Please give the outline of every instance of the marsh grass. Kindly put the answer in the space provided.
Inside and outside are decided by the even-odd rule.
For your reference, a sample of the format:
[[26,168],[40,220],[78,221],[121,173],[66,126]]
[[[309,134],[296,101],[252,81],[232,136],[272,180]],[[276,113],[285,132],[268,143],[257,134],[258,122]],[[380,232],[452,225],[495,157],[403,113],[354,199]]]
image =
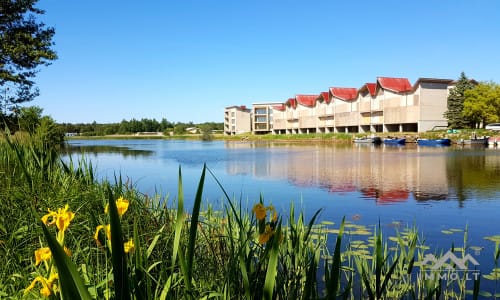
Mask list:
[[[22,141],[7,137],[0,144],[0,172],[4,175],[1,184],[0,256],[7,259],[0,265],[0,297],[5,299],[40,298],[38,290],[34,289],[23,295],[24,291],[40,268],[34,264],[34,251],[44,245],[49,246],[60,277],[58,290],[53,291],[52,298],[77,299],[327,299],[429,299],[433,298],[458,299],[470,294],[475,298],[482,293],[479,280],[470,291],[462,280],[445,284],[439,280],[415,278],[415,265],[430,251],[424,244],[416,228],[409,228],[385,238],[379,225],[375,230],[342,220],[337,228],[333,228],[333,223],[317,221],[322,211],[318,211],[308,220],[291,205],[287,216],[267,215],[263,218],[245,207],[244,201],[231,198],[217,178],[206,165],[202,168],[192,211],[185,211],[181,168],[179,166],[177,199],[143,195],[130,183],[117,176],[113,183],[96,181],[92,165],[84,160],[63,163],[54,150],[25,136]],[[64,245],[71,250],[72,254],[69,258],[54,238],[54,232],[39,223],[40,218],[49,208],[53,211],[67,204],[76,215],[65,235]],[[218,210],[210,204],[202,204],[204,183],[207,176],[212,176],[218,184],[224,197],[224,205]],[[499,281],[497,262],[500,255],[499,242],[496,242],[495,267],[487,279]],[[125,214],[119,216],[115,200],[126,198],[130,206]],[[96,226],[110,224],[110,239],[101,231],[95,241],[94,236]],[[252,204],[260,204],[271,212],[270,204],[262,196]],[[466,230],[463,245],[453,249],[463,254],[468,249]],[[135,249],[127,254],[124,247],[125,240],[132,240]],[[333,247],[329,242],[329,238],[334,240]]]

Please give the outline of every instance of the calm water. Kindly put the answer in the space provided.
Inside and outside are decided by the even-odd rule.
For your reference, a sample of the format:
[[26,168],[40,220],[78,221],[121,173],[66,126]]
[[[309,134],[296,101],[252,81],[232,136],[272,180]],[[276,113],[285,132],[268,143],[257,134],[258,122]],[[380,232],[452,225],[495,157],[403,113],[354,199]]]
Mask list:
[[[443,230],[469,227],[470,245],[484,248],[472,254],[484,261],[480,266],[491,265],[495,243],[483,239],[487,236],[500,234],[500,149],[470,147],[419,147],[412,144],[401,147],[362,145],[290,144],[267,142],[214,142],[147,140],[80,140],[68,142],[70,151],[76,160],[83,153],[95,165],[99,177],[112,179],[115,174],[120,174],[134,183],[140,191],[151,195],[157,192],[168,195],[171,202],[177,198],[177,179],[179,166],[181,166],[186,201],[192,200],[205,162],[223,185],[230,196],[252,205],[263,195],[266,204],[271,203],[284,214],[293,202],[310,216],[318,209],[322,209],[321,219],[339,223],[343,216],[352,222],[367,225],[380,223],[390,231],[396,221],[404,226],[416,224],[424,235],[427,243],[434,249],[449,250],[453,241],[457,246],[463,244],[463,233],[443,234]],[[216,206],[224,203],[223,194],[212,177],[207,176],[203,198]],[[489,273],[491,269],[486,268],[482,274]]]

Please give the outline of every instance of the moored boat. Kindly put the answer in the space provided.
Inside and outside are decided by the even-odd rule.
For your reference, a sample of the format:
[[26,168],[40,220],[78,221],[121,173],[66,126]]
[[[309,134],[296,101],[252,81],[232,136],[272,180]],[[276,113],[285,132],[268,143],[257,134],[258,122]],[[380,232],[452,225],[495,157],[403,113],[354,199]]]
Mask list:
[[383,142],[384,144],[393,145],[404,145],[406,143],[406,139],[404,138],[384,138]]
[[484,146],[488,145],[489,138],[487,137],[481,137],[483,138],[479,138],[463,139],[458,141],[459,144],[468,145],[484,145]]
[[355,143],[372,144],[381,144],[382,141],[380,137],[357,137],[353,139],[354,144]]
[[417,144],[420,146],[450,146],[451,144],[451,140],[448,138],[442,138],[438,139],[417,139]]

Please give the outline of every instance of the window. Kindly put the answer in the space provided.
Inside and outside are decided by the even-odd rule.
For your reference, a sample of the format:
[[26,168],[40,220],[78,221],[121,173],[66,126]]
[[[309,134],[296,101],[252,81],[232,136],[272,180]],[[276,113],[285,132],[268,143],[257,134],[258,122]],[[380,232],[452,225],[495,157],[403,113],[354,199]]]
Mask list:
[[265,108],[256,108],[255,110],[255,114],[263,115],[267,114],[267,109]]

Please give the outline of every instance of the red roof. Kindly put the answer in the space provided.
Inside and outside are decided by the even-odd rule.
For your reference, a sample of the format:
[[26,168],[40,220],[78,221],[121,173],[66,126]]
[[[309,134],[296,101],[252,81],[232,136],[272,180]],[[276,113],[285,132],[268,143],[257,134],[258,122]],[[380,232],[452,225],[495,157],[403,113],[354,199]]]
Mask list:
[[306,106],[311,107],[315,106],[316,100],[318,96],[319,95],[296,95],[296,98],[295,98],[299,104]]
[[406,190],[393,190],[385,191],[372,187],[369,188],[361,189],[361,193],[366,197],[375,199],[378,204],[384,204],[391,203],[404,202],[408,200],[409,196],[409,192]]
[[321,92],[317,98],[316,100],[319,101],[326,101],[324,102],[328,103],[330,102],[329,93],[330,92]]
[[294,98],[290,98],[286,101],[285,105],[288,106],[290,106],[294,108],[296,108],[297,104],[297,100]]
[[375,83],[366,83],[358,90],[361,92],[366,90],[371,96],[375,96],[376,94],[376,88],[377,84]]
[[383,77],[379,77],[378,76],[377,81],[383,89],[389,90],[395,92],[407,92],[412,90],[412,86],[407,78],[397,78]]
[[284,111],[286,108],[285,104],[281,104],[279,105],[275,105],[271,107],[275,110]]
[[357,89],[355,88],[347,88],[333,87],[329,89],[332,96],[340,99],[346,101],[350,101],[356,99],[357,95]]

